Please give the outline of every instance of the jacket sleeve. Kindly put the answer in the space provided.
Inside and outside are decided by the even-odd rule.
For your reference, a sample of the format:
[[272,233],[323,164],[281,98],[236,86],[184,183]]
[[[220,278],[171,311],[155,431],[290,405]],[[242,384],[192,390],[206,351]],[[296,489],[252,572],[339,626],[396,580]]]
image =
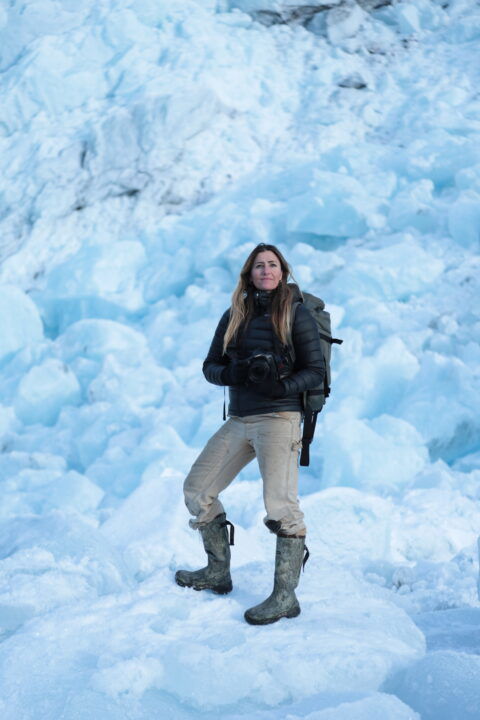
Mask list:
[[292,340],[295,352],[295,368],[293,373],[282,380],[286,389],[286,395],[303,392],[322,385],[325,377],[325,362],[316,325],[310,313],[301,303],[296,310],[292,331]]
[[229,362],[227,356],[223,354],[223,342],[224,336],[228,323],[231,310],[227,310],[223,315],[220,320],[217,327],[206,358],[203,364],[203,373],[208,382],[213,384],[222,386],[226,385],[221,376],[224,369]]

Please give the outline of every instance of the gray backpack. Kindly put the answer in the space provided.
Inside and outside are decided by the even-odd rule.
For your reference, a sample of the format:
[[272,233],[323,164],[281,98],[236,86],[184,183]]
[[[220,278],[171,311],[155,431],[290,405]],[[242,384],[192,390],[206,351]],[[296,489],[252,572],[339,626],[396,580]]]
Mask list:
[[[325,304],[323,300],[310,293],[302,292],[302,299],[292,303],[291,327],[292,327],[297,308],[301,303],[308,309],[316,323],[325,362],[326,371],[323,384],[303,393],[304,424],[302,442],[302,449],[300,459],[300,465],[309,466],[309,447],[313,439],[317,416],[324,406],[326,399],[330,394],[331,384],[331,374],[330,365],[332,344],[342,344],[343,340],[332,337],[330,314],[325,308]],[[288,344],[292,366],[296,358],[291,337]]]

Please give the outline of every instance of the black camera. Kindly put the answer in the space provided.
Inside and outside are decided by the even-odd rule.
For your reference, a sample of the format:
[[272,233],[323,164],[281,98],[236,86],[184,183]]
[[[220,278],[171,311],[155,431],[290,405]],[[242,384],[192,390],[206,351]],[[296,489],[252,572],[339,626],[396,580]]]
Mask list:
[[248,367],[247,376],[247,380],[251,383],[256,384],[261,383],[267,380],[279,380],[289,374],[289,369],[285,359],[280,356],[270,352],[255,351],[247,360]]

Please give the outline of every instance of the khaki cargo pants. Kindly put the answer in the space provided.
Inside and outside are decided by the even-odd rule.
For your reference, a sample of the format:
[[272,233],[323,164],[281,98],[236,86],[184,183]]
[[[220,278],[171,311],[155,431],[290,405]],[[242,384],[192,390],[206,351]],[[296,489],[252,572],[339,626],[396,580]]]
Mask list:
[[263,481],[263,496],[267,514],[263,521],[270,527],[275,526],[280,531],[290,535],[306,535],[303,513],[298,504],[298,456],[301,445],[301,412],[282,411],[244,417],[231,417],[210,439],[202,452],[193,465],[184,483],[185,504],[194,518],[189,523],[194,529],[212,520],[225,510],[217,497],[232,481],[242,468],[256,456]]

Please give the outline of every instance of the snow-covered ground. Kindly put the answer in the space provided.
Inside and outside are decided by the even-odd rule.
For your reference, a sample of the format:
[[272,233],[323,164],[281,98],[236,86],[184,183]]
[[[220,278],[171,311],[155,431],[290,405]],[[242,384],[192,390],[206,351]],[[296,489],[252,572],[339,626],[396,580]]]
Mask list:
[[[480,608],[477,591],[480,512],[480,4],[471,0],[342,1],[260,0],[12,0],[0,7],[0,308],[3,326],[0,335],[0,716],[5,720],[134,720],[212,718],[270,720],[476,720],[480,717]],[[233,561],[234,591],[227,596],[191,592],[173,584],[176,567],[199,567],[204,555],[198,534],[190,530],[181,492],[183,478],[207,438],[221,424],[223,393],[203,380],[200,368],[219,316],[227,306],[241,265],[253,245],[272,241],[286,253],[301,287],[325,298],[343,346],[334,348],[332,397],[320,419],[310,467],[301,470],[301,492],[311,556],[299,588],[301,617],[258,629],[244,623],[243,611],[270,593],[275,538],[265,531],[259,469],[252,463],[223,496],[236,533]]]

